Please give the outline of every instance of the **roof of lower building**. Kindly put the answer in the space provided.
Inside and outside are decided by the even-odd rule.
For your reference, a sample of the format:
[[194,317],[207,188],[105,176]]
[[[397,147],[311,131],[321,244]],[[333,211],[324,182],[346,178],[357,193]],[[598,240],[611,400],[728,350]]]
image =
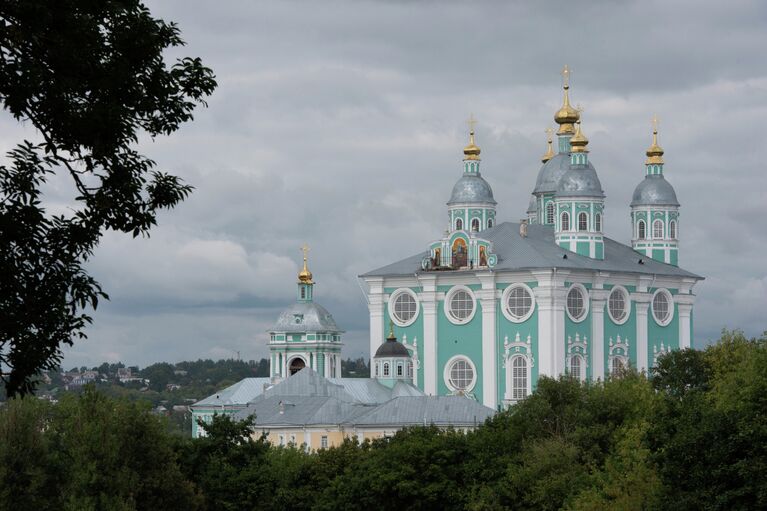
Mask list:
[[435,425],[439,426],[454,425],[471,425],[475,426],[483,423],[488,418],[494,415],[494,410],[483,405],[474,400],[461,396],[419,396],[415,397],[399,397],[368,411],[354,420],[355,426],[414,425]]
[[[493,251],[498,257],[498,262],[493,271],[502,271],[531,270],[556,268],[560,269],[601,271],[690,278],[702,280],[702,277],[679,267],[657,261],[637,252],[630,247],[606,237],[604,239],[604,259],[600,260],[582,256],[560,247],[554,242],[554,227],[540,224],[528,225],[526,237],[520,236],[519,223],[505,222],[480,232],[478,236],[493,243]],[[410,276],[414,274],[437,273],[422,270],[421,261],[428,253],[424,251],[394,263],[363,274],[362,277]],[[444,273],[453,274],[461,270]]]
[[253,378],[246,378],[220,391],[197,402],[192,405],[193,408],[219,407],[244,405],[263,393],[266,386],[271,384],[270,378],[266,377],[255,377]]

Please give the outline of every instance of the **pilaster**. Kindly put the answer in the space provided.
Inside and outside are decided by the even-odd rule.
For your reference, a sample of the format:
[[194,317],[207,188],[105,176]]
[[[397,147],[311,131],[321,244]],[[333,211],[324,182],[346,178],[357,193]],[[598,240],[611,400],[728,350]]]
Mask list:
[[695,296],[690,294],[680,294],[675,296],[676,307],[679,315],[678,324],[679,322],[679,349],[692,348],[691,329],[691,313],[694,302]]
[[532,272],[538,282],[538,286],[534,289],[538,311],[538,376],[545,376],[556,377],[564,372],[565,354],[564,331],[564,308],[566,292],[563,281],[569,272],[559,272],[555,269],[550,271]]
[[639,292],[631,294],[631,298],[635,305],[636,309],[636,330],[637,368],[640,371],[648,371],[649,367],[648,360],[649,353],[648,342],[648,310],[652,295],[648,293]]
[[383,277],[366,280],[369,288],[368,295],[368,305],[370,317],[370,352],[371,361],[378,348],[384,341],[384,308]]
[[590,302],[592,327],[591,336],[591,349],[592,361],[591,365],[592,375],[592,380],[604,380],[605,374],[605,363],[604,318],[605,306],[608,298],[609,292],[603,289],[592,289],[590,292]]
[[423,391],[428,395],[437,395],[437,320],[436,316],[437,310],[436,276],[422,276],[419,280],[422,287],[422,291],[419,296],[423,315],[424,353],[423,362],[423,368],[424,382]]
[[482,310],[482,363],[483,405],[495,409],[498,401],[496,341],[496,304],[495,273],[488,272],[477,274],[482,286],[481,290],[477,292]]

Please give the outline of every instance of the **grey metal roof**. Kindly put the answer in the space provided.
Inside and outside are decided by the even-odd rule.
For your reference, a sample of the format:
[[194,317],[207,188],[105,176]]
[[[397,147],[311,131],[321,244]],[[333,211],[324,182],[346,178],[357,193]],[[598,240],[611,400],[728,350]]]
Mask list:
[[483,203],[496,204],[491,187],[479,173],[475,174],[464,174],[454,185],[450,199],[447,203],[449,205],[457,203]]
[[605,195],[595,169],[589,161],[588,165],[581,165],[573,166],[561,176],[556,192],[556,197],[604,197]]
[[324,332],[341,333],[343,332],[336,324],[331,314],[322,306],[314,302],[298,302],[292,304],[283,311],[270,331],[301,332]]
[[235,414],[236,418],[243,419],[250,415],[255,414],[257,427],[320,425],[340,424],[351,418],[356,417],[373,406],[345,402],[334,397],[324,396],[289,395],[267,397],[263,396],[259,399],[253,401]]
[[488,418],[494,415],[494,410],[466,397],[460,396],[420,396],[416,397],[398,397],[372,409],[365,414],[358,417],[353,421],[356,426],[412,425],[465,426],[473,426],[481,424]]
[[265,386],[270,385],[270,378],[266,377],[260,377],[256,378],[246,378],[220,391],[193,404],[192,407],[215,407],[244,405],[263,393]]
[[535,196],[533,194],[530,199],[528,207],[526,213],[533,213],[537,212],[537,200]]
[[570,166],[570,155],[567,153],[558,153],[544,164],[539,171],[533,193],[540,193],[555,192],[559,184],[561,178]]
[[[678,267],[660,262],[638,253],[630,247],[606,237],[604,239],[604,260],[592,259],[561,248],[554,242],[554,231],[552,226],[535,224],[528,226],[526,238],[519,235],[519,223],[505,222],[481,232],[479,236],[492,242],[494,251],[498,256],[498,263],[493,271],[543,269],[556,268],[584,270],[633,273],[702,279],[702,277]],[[421,268],[421,261],[427,252],[421,253],[364,274],[361,276],[410,276],[416,273],[426,273]]]
[[373,358],[388,357],[403,357],[410,358],[410,354],[405,346],[395,339],[388,339],[380,345]]
[[680,206],[672,185],[666,180],[662,174],[658,175],[647,175],[644,180],[638,184],[633,193],[631,206],[648,205],[661,205]]

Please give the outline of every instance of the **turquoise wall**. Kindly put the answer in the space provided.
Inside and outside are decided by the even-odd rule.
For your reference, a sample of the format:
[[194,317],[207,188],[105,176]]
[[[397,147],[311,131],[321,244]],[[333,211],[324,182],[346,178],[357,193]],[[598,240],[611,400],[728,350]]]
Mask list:
[[[504,348],[504,339],[507,335],[510,342],[514,342],[518,332],[522,341],[526,342],[527,336],[531,335],[531,347],[534,361],[536,361],[530,371],[531,382],[533,390],[537,384],[538,374],[538,321],[538,310],[536,305],[533,313],[524,323],[515,323],[508,320],[501,311],[502,299],[497,301],[496,322],[496,347],[497,373],[496,378],[498,390],[498,402],[501,403],[505,393],[505,370],[503,366]],[[497,284],[496,288],[502,292],[512,284]],[[525,282],[532,290],[537,286],[537,282]]]
[[[629,338],[629,356],[631,367],[637,367],[636,309],[636,304],[632,299],[630,303],[630,315],[628,319],[624,324],[620,325],[613,322],[609,315],[608,309],[609,305],[609,296],[608,301],[605,306],[604,319],[604,357],[603,361],[604,367],[604,374],[609,374],[609,340],[611,337],[615,341],[618,335],[623,339]],[[635,292],[636,286],[624,286],[629,293]],[[610,290],[616,286],[612,285],[605,285],[605,289]]]
[[[669,344],[673,350],[679,349],[679,326],[678,307],[674,303],[673,317],[667,326],[661,326],[656,322],[652,313],[652,305],[648,309],[648,363],[652,365],[653,357],[653,346],[658,345],[659,347],[661,340],[668,348]],[[673,289],[668,289],[672,296],[677,294],[679,290]],[[653,294],[658,288],[653,288],[648,291]]]
[[[398,340],[402,343],[403,336],[406,335],[408,344],[412,345],[414,338],[417,338],[418,345],[417,348],[420,367],[417,372],[417,387],[423,389],[424,385],[423,372],[424,349],[423,320],[423,307],[419,302],[418,314],[415,321],[410,325],[406,327],[400,327],[394,324],[394,333]],[[384,308],[384,337],[388,337],[390,316],[389,315],[389,304],[387,299]],[[384,292],[390,295],[401,288],[385,288]],[[409,289],[417,294],[421,289],[417,287],[410,287]],[[374,369],[371,365],[371,377],[374,377]],[[371,360],[373,355],[371,353]]]

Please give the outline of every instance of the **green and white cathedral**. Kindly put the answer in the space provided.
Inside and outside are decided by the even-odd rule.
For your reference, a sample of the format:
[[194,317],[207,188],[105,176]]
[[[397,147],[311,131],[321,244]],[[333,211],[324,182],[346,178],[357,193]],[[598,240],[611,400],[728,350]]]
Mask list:
[[[601,380],[624,365],[647,371],[664,352],[692,346],[694,285],[703,278],[679,267],[679,205],[674,189],[664,176],[663,151],[657,141],[657,123],[645,163],[645,178],[636,186],[630,208],[631,247],[605,237],[605,195],[581,128],[580,113],[570,105],[568,73],[565,68],[564,103],[554,118],[559,127],[556,153],[550,140],[527,210],[527,219],[520,222],[496,222],[496,202],[490,185],[480,172],[480,151],[472,128],[462,163],[462,171],[447,203],[449,226],[442,237],[427,244],[426,251],[359,276],[366,285],[370,324],[370,354],[377,353],[390,320],[411,357],[406,373],[428,395],[465,394],[494,409],[517,402],[531,392],[540,376],[556,376],[567,373],[581,379]],[[385,369],[375,362],[372,370],[377,377]]]

